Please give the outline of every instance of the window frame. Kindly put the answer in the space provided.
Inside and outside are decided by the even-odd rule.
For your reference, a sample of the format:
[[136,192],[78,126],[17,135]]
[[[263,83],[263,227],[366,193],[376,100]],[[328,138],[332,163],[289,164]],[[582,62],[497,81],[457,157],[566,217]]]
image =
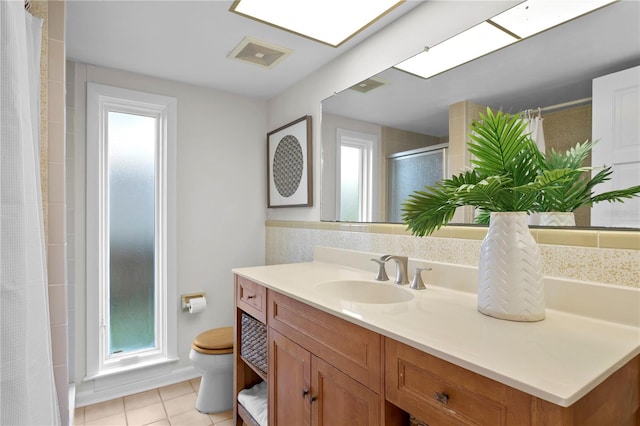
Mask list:
[[[86,338],[87,348],[86,371],[87,379],[93,379],[178,360],[177,353],[177,313],[172,304],[177,298],[176,271],[176,177],[177,102],[175,98],[87,82],[87,127],[86,250],[87,277],[86,302]],[[107,122],[109,111],[155,117],[157,121],[157,139],[155,165],[155,292],[155,348],[114,355],[109,353],[109,284],[108,205]]]

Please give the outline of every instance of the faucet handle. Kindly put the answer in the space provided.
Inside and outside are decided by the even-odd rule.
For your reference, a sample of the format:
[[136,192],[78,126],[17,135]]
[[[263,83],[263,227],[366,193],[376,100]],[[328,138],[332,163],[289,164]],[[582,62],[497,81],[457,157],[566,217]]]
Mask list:
[[375,280],[380,281],[386,281],[390,280],[386,272],[385,265],[385,261],[373,258],[370,260],[377,263],[379,267],[378,272],[375,278]]
[[427,267],[417,267],[415,270],[415,274],[410,286],[411,289],[419,290],[426,289],[426,287],[422,279],[421,272],[426,270],[430,270],[433,268]]

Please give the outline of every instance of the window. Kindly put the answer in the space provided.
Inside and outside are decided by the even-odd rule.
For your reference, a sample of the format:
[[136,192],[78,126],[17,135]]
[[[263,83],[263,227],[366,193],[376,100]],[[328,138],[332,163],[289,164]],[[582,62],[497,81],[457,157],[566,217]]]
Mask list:
[[87,377],[93,378],[176,360],[176,311],[170,303],[176,303],[175,209],[176,99],[167,97],[89,83],[87,92]]
[[340,165],[336,168],[338,188],[336,192],[336,202],[337,220],[346,221],[369,221],[376,220],[373,207],[377,199],[377,180],[373,176],[378,176],[377,169],[377,136],[343,129],[337,129],[337,164]]

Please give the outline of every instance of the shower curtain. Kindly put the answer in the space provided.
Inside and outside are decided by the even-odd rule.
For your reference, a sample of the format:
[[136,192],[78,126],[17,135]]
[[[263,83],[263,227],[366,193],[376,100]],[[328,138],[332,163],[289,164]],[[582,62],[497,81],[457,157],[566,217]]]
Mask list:
[[522,118],[527,125],[526,132],[531,134],[531,137],[535,142],[541,152],[545,154],[545,142],[543,128],[543,119],[541,113],[541,109],[538,109],[537,113],[531,110],[527,110],[522,114]]
[[25,11],[23,1],[0,0],[0,425],[59,425],[60,419],[53,374],[48,304],[45,246],[40,178],[39,143],[40,53],[42,20]]

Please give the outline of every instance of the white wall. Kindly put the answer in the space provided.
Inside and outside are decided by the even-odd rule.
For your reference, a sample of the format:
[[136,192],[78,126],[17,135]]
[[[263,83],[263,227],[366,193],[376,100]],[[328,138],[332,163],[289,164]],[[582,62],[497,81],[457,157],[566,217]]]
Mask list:
[[363,42],[269,101],[268,129],[273,130],[306,114],[312,115],[313,125],[313,181],[314,203],[313,207],[303,208],[288,208],[268,209],[267,216],[269,220],[293,220],[320,221],[321,165],[321,120],[322,116],[321,101],[326,98],[390,67],[422,51],[425,47],[434,45],[521,2],[519,1],[437,1],[424,3]]
[[[78,402],[94,402],[105,396],[93,394],[93,382],[82,382],[85,374],[85,300],[84,247],[85,113],[86,81],[175,97],[178,105],[177,148],[177,250],[178,254],[177,271],[178,300],[173,301],[175,308],[179,310],[179,294],[206,291],[208,306],[204,312],[191,316],[180,311],[178,315],[178,353],[180,360],[162,380],[168,380],[176,371],[191,372],[191,363],[188,356],[192,339],[199,333],[210,328],[233,325],[233,293],[232,268],[264,264],[265,254],[264,226],[266,199],[265,183],[266,177],[265,151],[266,117],[266,103],[218,91],[85,64],[74,64],[75,70],[75,135],[74,142],[75,154],[74,187],[76,239],[73,244],[77,253],[75,266],[76,288],[75,367],[73,378],[78,387]],[[128,386],[128,392],[141,390]]]

